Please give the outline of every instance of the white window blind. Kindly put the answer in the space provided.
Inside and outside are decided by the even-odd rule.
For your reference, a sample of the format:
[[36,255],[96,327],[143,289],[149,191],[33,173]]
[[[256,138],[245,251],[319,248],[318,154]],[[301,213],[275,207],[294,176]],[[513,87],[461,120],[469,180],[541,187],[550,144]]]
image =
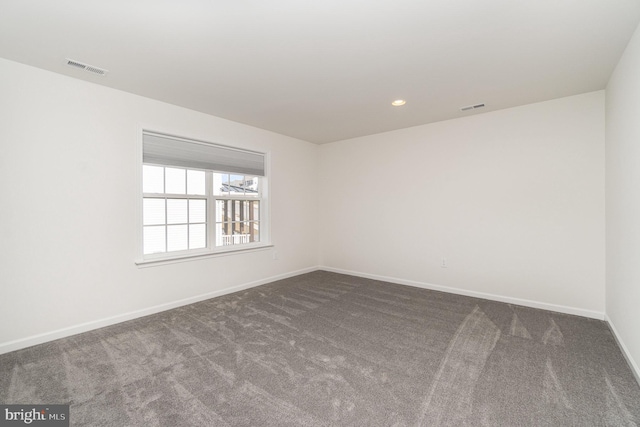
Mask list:
[[246,175],[265,176],[265,157],[262,153],[240,150],[208,143],[172,137],[165,135],[143,132],[143,163],[148,164],[154,164],[187,168],[232,172]]

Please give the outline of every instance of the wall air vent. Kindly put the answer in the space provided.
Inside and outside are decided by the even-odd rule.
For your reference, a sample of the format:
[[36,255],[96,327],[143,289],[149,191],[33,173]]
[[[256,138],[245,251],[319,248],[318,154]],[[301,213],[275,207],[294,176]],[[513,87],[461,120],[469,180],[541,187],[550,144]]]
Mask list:
[[66,65],[89,72],[95,74],[103,76],[107,74],[108,71],[104,69],[90,65],[86,64],[67,58],[66,61]]
[[480,108],[485,107],[485,103],[480,103],[478,104],[466,106],[460,108],[461,111],[467,111],[476,109]]

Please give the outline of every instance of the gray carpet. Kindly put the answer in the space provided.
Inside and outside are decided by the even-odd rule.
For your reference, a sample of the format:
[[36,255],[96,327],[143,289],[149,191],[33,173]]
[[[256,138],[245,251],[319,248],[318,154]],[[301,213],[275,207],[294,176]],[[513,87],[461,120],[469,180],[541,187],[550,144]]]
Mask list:
[[0,403],[70,403],[72,426],[381,426],[637,426],[640,422],[640,389],[605,322],[325,272],[315,272],[0,356]]

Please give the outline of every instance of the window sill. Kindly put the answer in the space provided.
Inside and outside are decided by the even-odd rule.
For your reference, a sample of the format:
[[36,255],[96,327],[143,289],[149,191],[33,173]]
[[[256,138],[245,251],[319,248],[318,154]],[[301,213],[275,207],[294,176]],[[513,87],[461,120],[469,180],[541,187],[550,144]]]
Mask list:
[[212,258],[235,255],[246,253],[262,251],[272,248],[275,245],[269,244],[263,244],[255,246],[247,247],[222,251],[201,253],[176,256],[170,256],[152,259],[144,259],[136,261],[135,263],[139,268],[143,268],[164,265],[198,260],[201,259]]

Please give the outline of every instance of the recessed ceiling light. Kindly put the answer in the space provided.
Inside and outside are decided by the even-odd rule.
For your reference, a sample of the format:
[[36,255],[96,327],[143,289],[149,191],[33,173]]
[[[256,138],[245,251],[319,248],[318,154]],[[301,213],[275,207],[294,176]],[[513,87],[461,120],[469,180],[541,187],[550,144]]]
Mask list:
[[393,101],[391,104],[394,106],[401,106],[406,104],[406,101],[402,99],[400,99]]

